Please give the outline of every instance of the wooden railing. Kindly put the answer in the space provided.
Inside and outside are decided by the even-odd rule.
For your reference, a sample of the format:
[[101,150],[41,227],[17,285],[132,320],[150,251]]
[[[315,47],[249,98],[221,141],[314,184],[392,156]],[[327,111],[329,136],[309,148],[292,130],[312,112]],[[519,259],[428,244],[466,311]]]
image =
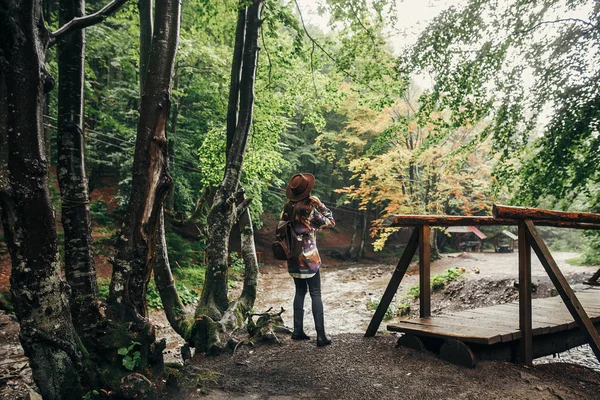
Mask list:
[[[590,345],[596,356],[600,361],[600,335],[565,278],[536,229],[535,225],[600,230],[600,215],[589,213],[552,211],[542,209],[493,205],[493,217],[399,215],[388,218],[384,224],[388,227],[415,227],[364,336],[375,335],[409,265],[415,253],[419,248],[420,317],[429,317],[431,313],[430,272],[430,226],[470,226],[493,225],[518,225],[519,275],[519,327],[521,335],[519,352],[521,362],[527,365],[532,365],[532,318],[531,295],[531,248],[535,252],[577,325],[586,336]],[[595,276],[597,281],[600,271]]]

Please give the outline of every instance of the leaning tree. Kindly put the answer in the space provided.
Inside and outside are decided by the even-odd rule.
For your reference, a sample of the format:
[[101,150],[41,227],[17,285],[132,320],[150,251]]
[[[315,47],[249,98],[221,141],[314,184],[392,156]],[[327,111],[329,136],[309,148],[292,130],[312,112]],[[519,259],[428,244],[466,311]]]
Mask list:
[[[159,248],[155,270],[155,278],[170,325],[186,340],[188,346],[194,347],[196,352],[218,353],[226,347],[221,335],[228,329],[242,325],[248,311],[252,309],[256,296],[258,266],[254,244],[253,229],[248,206],[251,199],[247,199],[240,185],[243,163],[252,124],[254,101],[254,88],[259,47],[258,41],[261,22],[260,15],[262,0],[255,0],[248,4],[242,1],[239,6],[232,67],[227,119],[227,158],[223,180],[217,189],[207,219],[207,254],[208,262],[205,281],[200,302],[194,316],[186,313],[174,285],[168,261],[166,244],[164,240],[164,220],[160,220]],[[237,221],[240,225],[242,250],[245,267],[243,290],[238,300],[231,303],[228,296],[228,246],[232,227]]]
[[[136,153],[134,179],[130,218],[121,237],[125,243],[120,254],[129,251],[131,256],[117,258],[108,316],[98,307],[86,307],[80,295],[95,298],[92,266],[88,264],[67,276],[72,288],[61,279],[57,237],[48,181],[49,163],[42,125],[45,94],[52,89],[53,81],[45,66],[46,51],[55,43],[61,42],[59,65],[66,68],[62,86],[68,93],[79,92],[78,82],[69,82],[66,76],[71,71],[75,80],[81,79],[82,40],[77,31],[101,21],[118,9],[126,0],[115,0],[96,13],[84,16],[80,5],[61,3],[62,26],[52,33],[43,22],[42,1],[22,2],[3,0],[0,4],[0,96],[0,202],[5,239],[12,258],[11,289],[15,311],[21,327],[20,339],[33,371],[33,376],[45,399],[80,399],[88,389],[117,389],[126,370],[114,363],[122,361],[117,349],[138,340],[142,345],[137,367],[162,366],[161,345],[156,343],[147,319],[145,292],[151,269],[158,217],[165,191],[170,183],[166,155],[165,126],[169,111],[170,83],[179,30],[180,4],[178,0],[163,0],[156,3],[157,17],[148,70],[155,78],[143,97]],[[71,153],[81,152],[80,99],[61,99],[61,139]],[[81,175],[82,166],[78,160],[76,165],[61,165],[77,173],[75,177],[63,176],[61,186],[66,204],[86,203],[81,186],[72,191],[69,179],[85,180]],[[96,312],[89,327],[92,331],[83,342],[74,325],[74,318],[89,317],[91,312]],[[71,48],[65,47],[70,42],[76,44]],[[77,223],[87,224],[85,218]],[[69,297],[76,299],[71,305]]]

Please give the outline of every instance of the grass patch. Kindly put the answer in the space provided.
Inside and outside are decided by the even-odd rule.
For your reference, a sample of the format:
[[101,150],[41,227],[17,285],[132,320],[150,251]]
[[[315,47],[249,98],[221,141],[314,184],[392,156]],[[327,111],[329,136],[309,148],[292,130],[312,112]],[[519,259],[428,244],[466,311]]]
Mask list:
[[[450,268],[439,274],[434,275],[430,282],[431,288],[435,291],[439,290],[445,287],[448,283],[453,281],[459,278],[466,270],[463,268]],[[407,291],[407,296],[412,297],[418,297],[420,294],[420,285],[414,285]]]
[[596,266],[600,265],[600,256],[584,254],[578,257],[568,259],[564,260],[569,264],[575,266]]
[[[394,317],[398,316],[400,317],[410,315],[411,307],[407,301],[403,301],[399,303],[391,303],[384,315],[384,320],[388,320]],[[367,300],[367,305],[368,309],[372,310],[376,310],[380,303],[380,299],[373,297]]]

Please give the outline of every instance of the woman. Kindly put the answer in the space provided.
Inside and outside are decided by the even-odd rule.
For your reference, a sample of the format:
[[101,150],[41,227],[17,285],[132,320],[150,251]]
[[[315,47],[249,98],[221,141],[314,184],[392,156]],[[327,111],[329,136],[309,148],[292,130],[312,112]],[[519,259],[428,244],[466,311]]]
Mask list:
[[286,196],[289,201],[285,204],[280,219],[286,221],[292,221],[292,226],[302,244],[302,250],[299,256],[288,260],[288,271],[294,280],[296,290],[294,300],[294,330],[291,339],[300,340],[310,340],[303,329],[304,303],[307,288],[310,293],[312,301],[312,308],[317,334],[317,346],[329,345],[331,341],[330,337],[325,334],[323,305],[321,297],[321,286],[319,269],[321,261],[316,244],[316,230],[334,226],[335,222],[329,209],[323,205],[317,197],[310,195],[314,186],[315,178],[311,173],[295,174],[290,180],[286,190]]

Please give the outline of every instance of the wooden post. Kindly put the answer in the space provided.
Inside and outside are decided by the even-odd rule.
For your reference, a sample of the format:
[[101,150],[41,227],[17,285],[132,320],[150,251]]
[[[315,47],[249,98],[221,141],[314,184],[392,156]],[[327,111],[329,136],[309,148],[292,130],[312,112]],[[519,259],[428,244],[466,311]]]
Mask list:
[[571,288],[556,263],[531,220],[525,220],[527,231],[527,235],[530,243],[555,286],[563,301],[577,324],[581,330],[588,338],[589,343],[598,360],[600,360],[600,335]]
[[365,334],[365,337],[371,337],[375,335],[392,300],[398,289],[400,283],[409,266],[418,246],[419,234],[419,229],[415,228],[405,248],[394,272],[371,321]]
[[524,221],[520,221],[518,226],[519,270],[519,324],[521,336],[519,347],[519,357],[521,362],[526,365],[532,365],[533,358],[532,339],[532,311],[531,288],[531,248],[528,242],[527,235],[527,227]]
[[431,315],[430,296],[430,255],[431,251],[430,244],[430,235],[431,227],[428,225],[419,226],[419,262],[420,300],[420,317],[428,317]]
[[586,283],[592,285],[599,285],[598,280],[600,277],[600,268],[589,280],[584,283]]

